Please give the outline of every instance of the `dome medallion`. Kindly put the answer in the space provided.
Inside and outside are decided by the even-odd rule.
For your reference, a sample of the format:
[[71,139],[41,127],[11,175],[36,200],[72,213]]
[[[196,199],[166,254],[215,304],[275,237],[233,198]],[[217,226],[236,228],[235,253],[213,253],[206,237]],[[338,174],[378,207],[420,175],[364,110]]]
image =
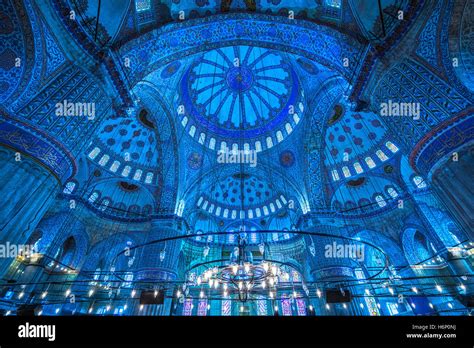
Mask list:
[[[303,95],[295,72],[279,53],[259,47],[240,46],[221,48],[203,53],[184,74],[180,86],[180,94],[176,99],[179,120],[189,135],[195,138],[202,144],[214,150],[218,150],[223,147],[242,147],[259,151],[272,147],[286,138],[294,129],[301,119],[304,110]],[[247,142],[242,145],[242,139]]]

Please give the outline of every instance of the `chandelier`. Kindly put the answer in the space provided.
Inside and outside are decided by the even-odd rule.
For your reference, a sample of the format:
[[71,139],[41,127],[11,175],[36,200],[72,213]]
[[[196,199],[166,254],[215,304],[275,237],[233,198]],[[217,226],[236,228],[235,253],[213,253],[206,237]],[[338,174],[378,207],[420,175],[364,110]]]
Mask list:
[[[194,274],[189,278],[190,285],[205,287],[212,291],[222,290],[223,297],[227,297],[234,294],[238,295],[239,301],[246,302],[253,293],[259,293],[267,291],[270,298],[274,298],[279,282],[289,278],[289,274],[283,270],[278,264],[263,260],[259,262],[253,262],[253,258],[251,253],[245,250],[246,244],[246,239],[239,236],[239,246],[235,248],[230,257],[230,262],[226,265],[210,267],[197,276]],[[204,296],[203,290],[201,290],[200,297]]]

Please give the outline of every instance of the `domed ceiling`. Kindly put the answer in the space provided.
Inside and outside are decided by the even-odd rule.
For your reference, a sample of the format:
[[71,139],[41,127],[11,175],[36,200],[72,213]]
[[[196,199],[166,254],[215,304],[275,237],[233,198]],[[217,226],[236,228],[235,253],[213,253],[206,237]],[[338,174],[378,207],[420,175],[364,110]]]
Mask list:
[[284,140],[293,130],[299,122],[304,108],[303,101],[303,93],[294,70],[288,61],[278,52],[259,47],[241,46],[221,48],[207,52],[197,59],[183,75],[180,87],[180,95],[177,102],[178,117],[188,133],[210,149],[218,149],[224,146],[230,147],[235,144],[239,148],[253,149],[260,151],[271,147]]

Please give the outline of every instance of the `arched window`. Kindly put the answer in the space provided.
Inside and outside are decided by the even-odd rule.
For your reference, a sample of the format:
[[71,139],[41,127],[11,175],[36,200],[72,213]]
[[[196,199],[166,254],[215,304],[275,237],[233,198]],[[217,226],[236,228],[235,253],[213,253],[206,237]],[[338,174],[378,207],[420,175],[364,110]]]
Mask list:
[[68,194],[72,194],[76,186],[76,183],[72,181],[71,181],[67,183],[63,191],[63,193]]
[[377,157],[382,161],[386,161],[388,159],[384,152],[381,150],[377,150],[376,153]]
[[343,168],[342,166],[342,170],[345,177],[347,178],[351,176],[351,174],[348,168],[349,167],[344,166]]
[[154,173],[151,172],[147,173],[145,181],[146,184],[151,184],[153,179],[153,174]]
[[386,144],[385,144],[388,149],[393,153],[395,153],[399,151],[399,148],[391,142],[389,141],[387,141]]
[[355,170],[357,173],[358,174],[362,173],[363,171],[363,169],[359,162],[355,162],[353,165]]
[[398,197],[398,193],[397,192],[394,188],[390,187],[387,190],[388,194],[393,198],[394,198]]
[[413,181],[417,188],[425,188],[426,186],[426,184],[422,177],[418,176],[414,176],[416,177],[413,177]]
[[328,6],[338,8],[342,7],[341,6],[341,0],[325,0],[325,4]]
[[101,203],[100,209],[101,211],[105,211],[109,205],[110,204],[110,200],[106,198],[102,200]]
[[375,198],[376,201],[380,207],[385,207],[386,205],[386,203],[384,199],[381,195],[377,195]]
[[131,167],[127,165],[128,166],[125,166],[123,170],[121,175],[124,177],[128,177],[129,173],[130,175]]
[[89,196],[88,200],[90,203],[94,203],[99,197],[99,193],[96,191],[95,191]]
[[120,162],[116,160],[115,160],[112,165],[111,164],[110,170],[115,173],[120,165]]
[[333,181],[338,181],[340,179],[339,176],[339,175],[336,169],[335,169],[333,170],[332,171],[332,175]]
[[253,243],[257,243],[258,240],[257,235],[256,233],[251,233],[250,236],[250,242]]
[[365,161],[369,168],[373,168],[375,167],[375,163],[371,157],[369,157],[371,156],[367,157],[366,156]]
[[140,180],[142,175],[142,171],[141,169],[137,169],[134,175],[133,179],[138,181]]
[[107,164],[110,158],[109,155],[105,154],[106,155],[103,155],[101,159],[100,159],[98,163],[100,164],[98,165],[105,166]]
[[132,286],[132,282],[134,277],[133,272],[126,272],[126,274],[124,276],[124,282],[122,283],[123,287],[124,287],[128,288]]
[[88,155],[90,159],[95,159],[100,152],[100,149],[97,147],[96,147],[88,154],[90,155]]
[[135,0],[135,4],[136,10],[137,12],[141,12],[145,11],[150,10],[151,6],[151,0]]

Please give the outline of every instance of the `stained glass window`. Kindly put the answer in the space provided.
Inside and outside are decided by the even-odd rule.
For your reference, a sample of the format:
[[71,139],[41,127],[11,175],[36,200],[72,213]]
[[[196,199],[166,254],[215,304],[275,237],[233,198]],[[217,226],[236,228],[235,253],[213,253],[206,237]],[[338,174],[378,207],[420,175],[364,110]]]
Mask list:
[[418,176],[415,176],[413,179],[413,181],[417,187],[418,188],[425,188],[426,186],[426,184],[422,177]]
[[362,173],[363,171],[363,169],[359,162],[355,162],[354,164],[354,168],[358,174]]
[[193,300],[191,299],[185,299],[183,307],[183,316],[191,316],[192,314]]
[[112,163],[112,164],[110,168],[111,171],[115,173],[120,165],[120,162],[116,160]]
[[137,169],[134,175],[133,179],[138,181],[139,180],[140,180],[142,175],[142,171],[141,169]]
[[231,300],[223,300],[222,303],[222,308],[221,310],[222,316],[230,316],[231,314]]
[[298,316],[305,316],[307,315],[306,310],[306,304],[304,300],[305,299],[299,298],[296,299],[296,304]]
[[98,192],[93,192],[89,197],[88,201],[91,203],[93,203],[97,200],[99,196]]
[[342,7],[341,6],[341,0],[325,0],[325,4],[328,6],[338,8]]
[[398,152],[399,148],[391,142],[389,141],[387,141],[386,144],[385,144],[388,149],[393,153],[394,153]]
[[266,316],[267,314],[267,309],[268,311],[267,305],[267,301],[263,299],[259,299],[261,300],[257,300],[257,314],[260,316]]
[[375,163],[371,157],[367,157],[366,156],[365,161],[369,168],[373,168],[375,167]]
[[124,177],[128,177],[129,173],[130,175],[131,167],[127,165],[128,166],[125,166],[123,170],[121,175]]
[[145,183],[150,184],[151,184],[151,183],[153,179],[153,174],[154,173],[151,172],[147,173],[145,181]]
[[99,165],[103,166],[107,164],[110,158],[109,155],[105,155],[107,154],[103,155],[101,159],[100,159],[98,163],[99,163]]
[[289,298],[285,298],[281,300],[282,310],[283,317],[284,316],[291,316],[292,314],[292,312],[290,300]]
[[351,176],[351,174],[348,167],[344,166],[342,169],[344,176],[347,178]]
[[100,209],[101,211],[105,211],[108,206],[109,206],[110,202],[110,200],[108,199],[103,199],[101,203]]
[[380,207],[385,207],[386,205],[386,203],[384,199],[381,195],[377,195],[375,198],[376,201]]
[[73,192],[75,188],[76,184],[76,183],[72,181],[70,182],[68,182],[65,187],[63,191],[63,193],[68,194],[74,193]]
[[388,159],[384,152],[382,150],[378,150],[377,149],[376,154],[381,161],[386,161]]
[[90,155],[88,155],[90,159],[95,159],[100,152],[100,149],[97,147],[96,147],[88,154]]
[[201,299],[200,301],[199,299],[197,315],[200,316],[206,316],[207,314],[207,299]]
[[394,188],[390,187],[389,187],[387,191],[392,198],[394,198],[398,197],[398,194]]
[[136,11],[139,12],[141,12],[149,10],[151,7],[151,0],[135,0]]

